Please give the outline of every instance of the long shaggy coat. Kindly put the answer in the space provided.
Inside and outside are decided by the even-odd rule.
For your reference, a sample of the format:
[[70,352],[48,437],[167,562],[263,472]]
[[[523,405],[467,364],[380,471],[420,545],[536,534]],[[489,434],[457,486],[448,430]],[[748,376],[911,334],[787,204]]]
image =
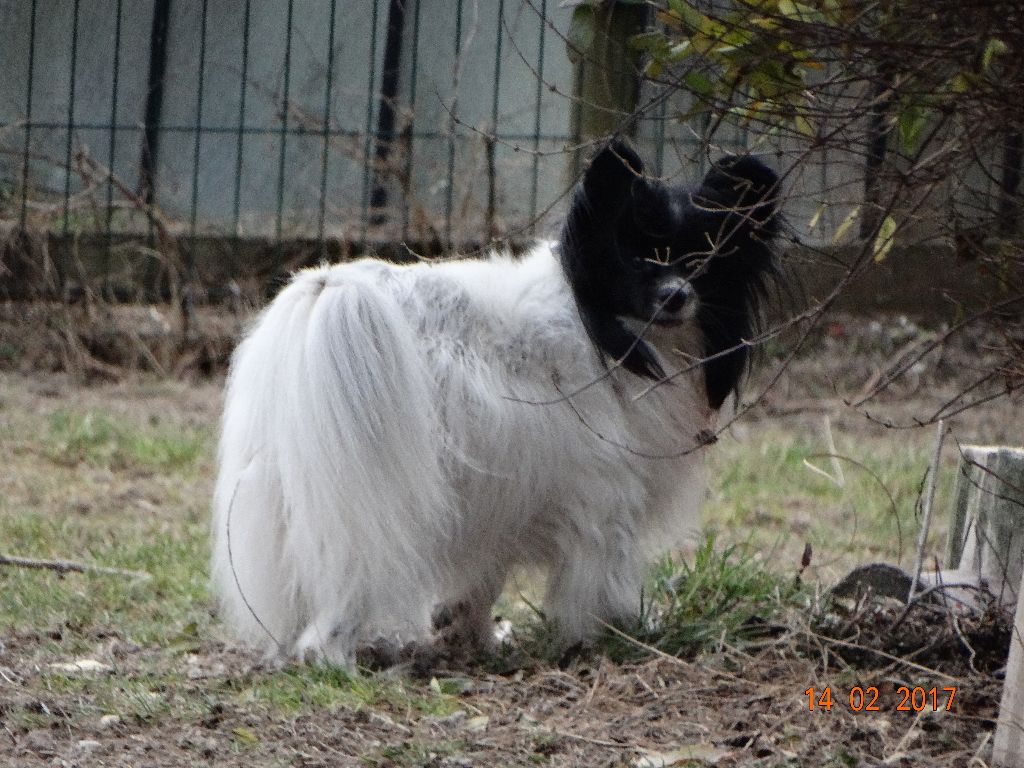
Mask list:
[[701,448],[746,365],[746,345],[773,261],[770,243],[776,229],[775,175],[753,158],[725,158],[694,188],[671,187],[645,176],[641,159],[623,142],[613,142],[594,158],[575,192],[559,242],[539,244],[525,256],[396,265],[370,259],[300,271],[266,309],[235,353],[226,391],[213,519],[213,579],[224,619],[242,639],[274,655],[352,664],[356,650],[383,637],[405,643],[430,637],[432,613],[442,607],[461,635],[485,642],[491,631],[490,610],[514,565],[538,565],[547,572],[545,609],[566,645],[592,636],[606,622],[625,622],[636,616],[649,559],[695,529],[703,489]]

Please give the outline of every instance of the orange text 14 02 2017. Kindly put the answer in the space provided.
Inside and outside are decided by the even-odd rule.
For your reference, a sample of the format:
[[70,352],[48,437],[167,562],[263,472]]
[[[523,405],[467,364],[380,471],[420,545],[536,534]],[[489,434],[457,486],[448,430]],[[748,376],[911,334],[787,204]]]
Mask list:
[[809,711],[820,711],[831,712],[834,706],[845,706],[855,712],[874,712],[888,710],[911,712],[934,711],[952,711],[956,692],[955,686],[925,688],[920,686],[898,686],[893,697],[882,697],[877,686],[853,686],[847,690],[833,690],[832,685],[819,688],[810,687],[804,691]]

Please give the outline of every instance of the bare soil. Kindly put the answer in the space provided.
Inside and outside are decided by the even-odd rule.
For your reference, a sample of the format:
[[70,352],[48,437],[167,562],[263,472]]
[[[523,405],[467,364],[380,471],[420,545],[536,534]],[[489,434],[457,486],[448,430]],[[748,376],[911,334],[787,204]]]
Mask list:
[[[860,663],[850,667],[830,641],[808,630],[757,649],[726,648],[694,659],[656,658],[644,663],[620,666],[600,657],[578,662],[564,670],[538,665],[500,676],[480,670],[458,670],[458,708],[446,716],[421,715],[391,704],[274,715],[226,696],[253,676],[272,674],[243,652],[207,641],[187,655],[185,679],[160,695],[183,699],[217,698],[217,703],[193,718],[129,718],[112,721],[81,717],[82,696],[46,691],[38,671],[18,664],[38,640],[31,632],[6,634],[0,713],[27,710],[49,715],[54,723],[33,729],[7,727],[0,754],[4,765],[114,766],[257,765],[323,766],[632,765],[808,766],[819,765],[963,766],[986,749],[1001,686],[990,673],[948,675],[941,670],[860,649]],[[168,660],[160,649],[137,649],[115,638],[106,640],[113,674],[124,679],[145,679]],[[915,712],[898,688],[938,689],[940,709]],[[876,700],[856,699],[855,687],[878,690]],[[834,703],[829,711],[818,702],[827,686]],[[944,710],[949,688],[956,689],[951,711]],[[852,706],[873,706],[878,710],[854,712]],[[807,688],[814,688],[812,712]]]

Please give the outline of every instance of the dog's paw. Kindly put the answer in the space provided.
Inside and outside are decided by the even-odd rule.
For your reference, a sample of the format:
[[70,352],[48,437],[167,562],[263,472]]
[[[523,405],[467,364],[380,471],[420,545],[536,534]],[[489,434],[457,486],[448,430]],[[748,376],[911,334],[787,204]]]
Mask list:
[[404,647],[395,639],[381,637],[366,645],[360,646],[356,652],[356,662],[359,667],[372,671],[379,671],[393,667],[403,662]]

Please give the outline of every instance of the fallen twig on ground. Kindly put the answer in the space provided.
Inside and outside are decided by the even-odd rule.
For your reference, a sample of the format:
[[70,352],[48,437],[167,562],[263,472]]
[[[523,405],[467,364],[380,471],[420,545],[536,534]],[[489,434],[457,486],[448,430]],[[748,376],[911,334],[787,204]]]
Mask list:
[[67,560],[49,559],[40,559],[0,554],[0,566],[9,566],[54,571],[60,573],[74,572],[121,576],[138,579],[150,579],[152,575],[146,572],[94,565]]

